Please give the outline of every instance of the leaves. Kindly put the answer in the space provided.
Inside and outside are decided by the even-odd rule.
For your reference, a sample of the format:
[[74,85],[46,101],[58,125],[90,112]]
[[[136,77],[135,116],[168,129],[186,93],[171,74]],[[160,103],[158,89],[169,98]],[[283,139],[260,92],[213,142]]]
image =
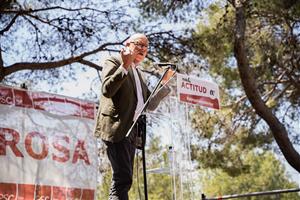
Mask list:
[[[212,170],[205,172],[201,180],[203,188],[203,192],[209,199],[209,197],[226,195],[241,194],[256,192],[290,188],[297,187],[296,183],[294,183],[288,180],[285,175],[284,168],[280,162],[275,158],[274,154],[268,152],[262,153],[256,153],[253,151],[248,153],[245,157],[245,161],[249,167],[248,172],[232,177],[225,173],[221,170]],[[290,193],[288,194],[281,194],[279,199],[294,200],[299,199],[299,194],[295,193]],[[259,199],[259,200],[263,199],[268,200],[275,196],[269,195],[264,196],[250,197],[254,200]]]

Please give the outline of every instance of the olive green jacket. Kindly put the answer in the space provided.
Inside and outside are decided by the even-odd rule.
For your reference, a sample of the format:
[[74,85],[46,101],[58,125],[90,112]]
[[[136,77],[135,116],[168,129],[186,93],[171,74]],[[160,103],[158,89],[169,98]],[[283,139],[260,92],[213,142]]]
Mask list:
[[[116,57],[111,57],[105,61],[101,77],[102,81],[101,94],[99,107],[97,116],[97,120],[95,128],[95,136],[107,141],[113,142],[117,142],[121,140],[125,137],[127,132],[130,128],[133,122],[137,101],[136,88],[134,76],[131,68],[128,69],[127,75],[122,71],[121,66],[121,57],[120,56]],[[157,107],[161,99],[167,95],[170,91],[170,88],[163,88],[158,92],[150,102],[147,109],[153,110]],[[138,72],[141,82],[141,86],[144,100],[146,100],[150,94],[145,82],[140,74]]]

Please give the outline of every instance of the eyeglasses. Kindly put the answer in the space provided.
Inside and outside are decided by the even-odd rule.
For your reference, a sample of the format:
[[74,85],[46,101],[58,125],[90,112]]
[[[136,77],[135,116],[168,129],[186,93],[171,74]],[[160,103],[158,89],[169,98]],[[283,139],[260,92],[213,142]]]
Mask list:
[[135,44],[136,46],[142,49],[142,48],[147,49],[148,49],[148,45],[142,44],[138,42],[129,42]]

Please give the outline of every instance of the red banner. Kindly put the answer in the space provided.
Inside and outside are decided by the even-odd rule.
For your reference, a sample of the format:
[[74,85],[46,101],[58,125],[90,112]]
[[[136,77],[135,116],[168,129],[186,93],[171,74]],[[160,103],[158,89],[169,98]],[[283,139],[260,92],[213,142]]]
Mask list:
[[90,200],[94,199],[97,185],[97,174],[98,170],[97,147],[96,141],[93,135],[93,131],[96,108],[94,103],[57,95],[40,92],[35,92],[8,87],[0,86],[0,178],[0,199],[19,199],[30,200],[37,199],[44,200],[48,199],[55,200],[73,199]]

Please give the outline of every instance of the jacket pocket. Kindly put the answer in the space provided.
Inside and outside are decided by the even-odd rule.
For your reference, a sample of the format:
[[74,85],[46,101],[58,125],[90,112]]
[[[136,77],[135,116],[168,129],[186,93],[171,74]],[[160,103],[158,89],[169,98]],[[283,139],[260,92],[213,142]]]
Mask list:
[[105,116],[109,116],[114,118],[118,118],[119,116],[118,110],[116,108],[109,106],[111,107],[105,107],[101,112],[101,114]]
[[[101,111],[100,122],[100,130],[106,133],[107,134],[114,135],[119,127],[120,125],[120,121],[118,112],[114,109],[106,109],[103,111]],[[111,137],[110,135],[109,137]]]

